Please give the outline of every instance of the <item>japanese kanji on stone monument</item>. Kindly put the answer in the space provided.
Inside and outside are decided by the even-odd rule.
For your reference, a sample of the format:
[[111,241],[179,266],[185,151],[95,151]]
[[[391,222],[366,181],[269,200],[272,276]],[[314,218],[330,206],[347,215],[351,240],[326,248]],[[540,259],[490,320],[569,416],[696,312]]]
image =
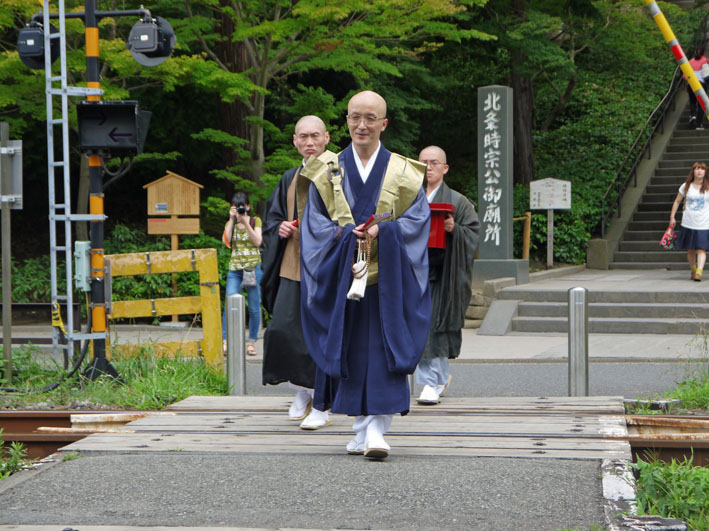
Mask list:
[[529,260],[513,259],[513,127],[512,115],[513,109],[512,88],[503,86],[487,86],[478,89],[478,211],[481,222],[481,240],[473,273],[474,281],[480,281],[503,277],[515,277],[517,284],[529,282]]

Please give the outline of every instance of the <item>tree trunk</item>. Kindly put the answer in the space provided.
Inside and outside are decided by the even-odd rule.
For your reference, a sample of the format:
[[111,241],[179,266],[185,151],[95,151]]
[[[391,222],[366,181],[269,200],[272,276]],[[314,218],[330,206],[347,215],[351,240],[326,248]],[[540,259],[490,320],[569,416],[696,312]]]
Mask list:
[[533,134],[534,120],[534,100],[533,83],[530,78],[522,76],[514,66],[527,60],[521,52],[513,51],[511,58],[510,72],[513,91],[514,157],[514,180],[516,184],[528,185],[534,178]]
[[254,93],[254,115],[258,118],[258,123],[254,123],[250,124],[251,128],[251,139],[250,146],[253,177],[253,181],[258,181],[263,174],[263,168],[265,160],[264,145],[264,129],[261,124],[265,114],[265,95],[261,93]]
[[[233,19],[227,14],[222,14],[220,27],[223,38],[223,44],[219,46],[216,52],[222,62],[233,72],[244,72],[248,68],[245,48],[242,42],[232,42],[232,35],[235,29]],[[249,114],[246,105],[239,99],[232,102],[219,101],[219,128],[236,137],[250,140],[248,123],[245,119]],[[233,167],[242,162],[233,148],[225,146],[222,149],[222,157],[225,167]],[[230,201],[235,189],[234,182],[226,181],[223,186],[226,199]],[[243,169],[236,172],[240,177],[249,180],[255,179],[247,170]],[[229,2],[222,1],[222,6],[228,6]]]
[[563,111],[569,102],[574,88],[577,81],[577,79],[574,75],[569,81],[563,95],[561,96],[541,127],[541,131],[547,131],[551,126],[555,120]]

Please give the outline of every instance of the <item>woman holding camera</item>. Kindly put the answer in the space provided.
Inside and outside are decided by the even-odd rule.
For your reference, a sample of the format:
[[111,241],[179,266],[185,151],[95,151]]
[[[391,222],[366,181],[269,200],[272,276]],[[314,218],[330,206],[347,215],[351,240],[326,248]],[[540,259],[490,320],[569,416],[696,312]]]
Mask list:
[[[246,289],[248,299],[249,321],[249,337],[246,347],[248,355],[256,355],[255,344],[257,340],[260,323],[260,284],[262,272],[261,265],[261,256],[259,248],[262,242],[262,220],[258,217],[251,217],[249,199],[246,193],[238,191],[233,196],[229,213],[229,219],[226,223],[222,239],[226,246],[232,250],[226,284],[226,296],[237,293],[241,293],[242,287]],[[224,343],[226,349],[226,302],[222,326]]]

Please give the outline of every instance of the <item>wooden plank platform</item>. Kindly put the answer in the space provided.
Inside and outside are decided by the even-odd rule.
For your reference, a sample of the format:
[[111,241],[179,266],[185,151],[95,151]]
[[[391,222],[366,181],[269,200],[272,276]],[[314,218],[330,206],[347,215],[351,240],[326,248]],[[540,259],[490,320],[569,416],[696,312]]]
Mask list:
[[[386,438],[393,450],[392,455],[534,457],[585,459],[631,459],[630,445],[622,437],[627,435],[622,397],[544,398],[500,398],[447,398],[438,406],[421,406],[412,402],[410,415],[396,417]],[[343,455],[346,443],[352,438],[352,418],[333,414],[331,426],[315,431],[300,430],[297,423],[288,419],[286,414],[290,397],[224,397],[192,397],[168,408],[171,413],[144,417],[125,426],[122,433],[97,433],[63,448],[64,452],[172,452],[313,454]]]

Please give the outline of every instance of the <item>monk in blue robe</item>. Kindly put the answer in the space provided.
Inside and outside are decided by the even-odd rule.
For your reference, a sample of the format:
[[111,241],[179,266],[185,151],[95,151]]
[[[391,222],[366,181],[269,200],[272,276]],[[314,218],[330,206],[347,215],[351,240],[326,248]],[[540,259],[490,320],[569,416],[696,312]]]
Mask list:
[[[317,366],[314,407],[324,410],[331,406],[332,412],[355,416],[355,436],[347,446],[348,453],[374,458],[387,458],[390,448],[383,437],[396,413],[405,414],[410,410],[410,396],[407,375],[413,373],[425,347],[430,322],[431,302],[429,290],[427,245],[429,232],[430,211],[422,186],[425,166],[416,161],[388,151],[380,142],[380,136],[387,126],[385,99],[373,92],[364,90],[349,100],[347,121],[352,143],[339,155],[326,151],[319,157],[310,159],[300,173],[312,181],[301,229],[301,305],[303,332],[308,349]],[[357,274],[355,279],[352,268],[357,253]]]

